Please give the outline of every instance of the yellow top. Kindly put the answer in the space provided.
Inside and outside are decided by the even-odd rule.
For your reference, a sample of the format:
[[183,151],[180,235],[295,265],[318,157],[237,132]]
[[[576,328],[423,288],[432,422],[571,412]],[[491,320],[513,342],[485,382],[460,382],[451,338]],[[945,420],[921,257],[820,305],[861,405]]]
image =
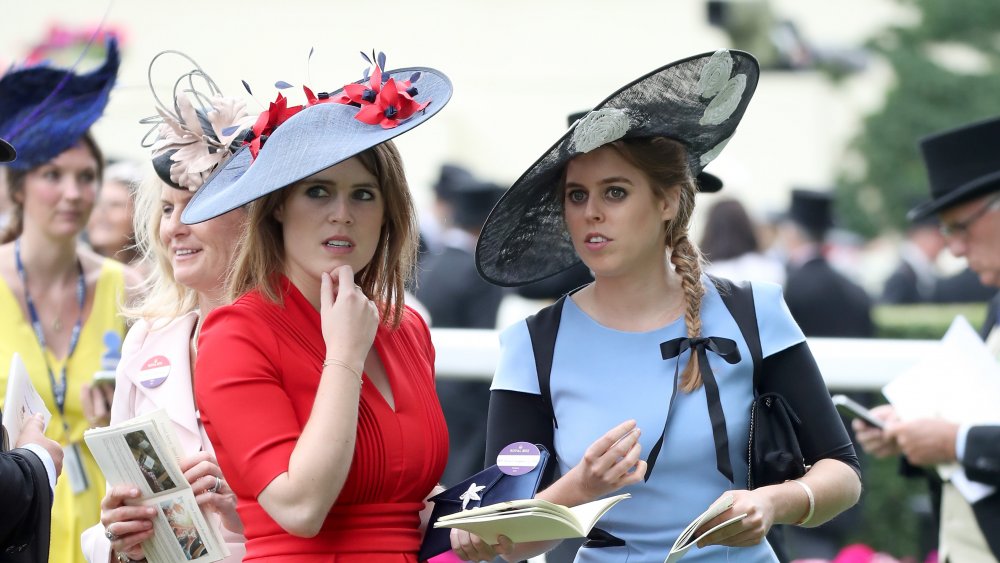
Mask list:
[[[125,284],[122,264],[104,259],[96,286],[92,309],[82,327],[76,351],[67,359],[55,358],[49,349],[44,350],[54,376],[60,379],[62,368],[66,366],[67,384],[65,410],[69,433],[64,432],[63,420],[56,405],[43,354],[30,322],[23,314],[17,299],[4,281],[0,278],[0,357],[0,390],[6,389],[8,370],[13,353],[18,352],[23,360],[33,384],[53,416],[45,434],[64,445],[75,442],[79,446],[90,487],[79,494],[74,494],[65,470],[58,480],[52,515],[50,560],[71,563],[85,562],[80,547],[80,536],[84,530],[99,521],[101,500],[104,492],[104,479],[97,465],[82,439],[83,433],[90,425],[84,416],[80,397],[82,385],[90,381],[94,373],[101,369],[102,358],[108,350],[108,344],[115,346],[114,354],[118,354],[125,331],[124,319],[118,313],[125,294]],[[0,403],[5,399],[0,392]]]

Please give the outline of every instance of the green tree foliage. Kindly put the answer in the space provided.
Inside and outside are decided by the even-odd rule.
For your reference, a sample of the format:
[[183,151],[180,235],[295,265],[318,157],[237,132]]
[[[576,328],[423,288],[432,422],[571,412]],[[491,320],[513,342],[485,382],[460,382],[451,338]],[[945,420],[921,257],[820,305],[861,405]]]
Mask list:
[[[1000,3],[996,0],[899,0],[919,14],[919,23],[908,27],[889,27],[869,42],[869,47],[891,65],[896,77],[882,109],[865,119],[862,131],[849,147],[851,157],[846,159],[838,181],[838,204],[840,215],[848,228],[872,237],[887,228],[904,229],[906,210],[928,197],[928,186],[917,142],[923,136],[985,118],[1000,115]],[[931,54],[940,44],[958,45],[976,54],[988,67],[973,73],[961,73],[938,64]]]

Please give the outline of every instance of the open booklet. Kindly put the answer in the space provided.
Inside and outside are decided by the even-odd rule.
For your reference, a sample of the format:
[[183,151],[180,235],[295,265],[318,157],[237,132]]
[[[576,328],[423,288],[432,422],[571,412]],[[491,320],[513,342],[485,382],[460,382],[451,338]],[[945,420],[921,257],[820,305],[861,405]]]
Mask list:
[[[930,345],[920,361],[909,369],[898,375],[883,388],[883,393],[903,421],[921,418],[940,418],[959,424],[1000,424],[1000,413],[995,406],[1000,403],[1000,364],[997,360],[996,350],[989,347],[998,345],[995,335],[984,344],[978,333],[963,316],[957,316],[939,343]],[[942,479],[953,483],[971,504],[995,492],[995,487],[969,481],[959,463],[937,465],[937,472]]]
[[707,523],[732,507],[735,500],[730,493],[717,500],[704,512],[688,525],[673,544],[665,563],[673,563],[679,560],[694,546],[703,538],[716,531],[738,522],[746,518],[747,514],[743,513],[729,519],[696,536],[696,532]]
[[446,527],[463,529],[492,542],[500,535],[508,536],[514,543],[582,537],[586,536],[601,517],[617,503],[632,496],[626,493],[571,507],[567,507],[540,499],[528,499],[509,501],[467,510],[440,517],[434,525],[437,529]]
[[208,563],[220,560],[229,555],[229,551],[218,529],[208,523],[196,501],[192,488],[185,478],[179,464],[179,449],[169,420],[163,408],[113,426],[88,430],[84,435],[87,444],[110,485],[133,485],[141,491],[141,497],[127,502],[132,505],[152,506],[158,511],[154,523],[154,536],[142,543],[146,559],[152,563],[196,562]]
[[12,357],[7,383],[3,408],[2,424],[5,429],[8,442],[7,447],[13,448],[17,442],[25,422],[28,418],[36,414],[42,414],[46,428],[51,419],[51,414],[33,385],[26,368],[19,354],[15,352]]

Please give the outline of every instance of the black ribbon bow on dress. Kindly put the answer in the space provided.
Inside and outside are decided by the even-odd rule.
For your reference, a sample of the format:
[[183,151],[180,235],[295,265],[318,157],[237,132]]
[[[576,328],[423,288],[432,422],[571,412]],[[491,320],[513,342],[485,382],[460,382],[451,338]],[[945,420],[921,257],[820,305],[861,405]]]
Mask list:
[[[698,358],[699,371],[705,388],[709,416],[711,421],[716,452],[718,471],[730,481],[734,481],[733,470],[729,454],[728,437],[724,413],[721,402],[718,384],[709,362],[707,352],[711,351],[730,364],[737,364],[741,358],[736,342],[730,339],[719,337],[700,337],[696,338],[682,337],[660,343],[661,355],[664,360],[677,358],[686,351],[691,350]],[[673,411],[673,404],[678,385],[680,359],[675,364],[673,389],[668,406],[668,412],[663,432],[651,450],[647,462],[645,481],[649,479],[665,437],[666,430]]]

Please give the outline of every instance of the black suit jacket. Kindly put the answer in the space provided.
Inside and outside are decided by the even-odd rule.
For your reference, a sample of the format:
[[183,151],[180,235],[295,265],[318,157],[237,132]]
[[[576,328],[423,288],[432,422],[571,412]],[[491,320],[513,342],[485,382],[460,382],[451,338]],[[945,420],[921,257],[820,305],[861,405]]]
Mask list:
[[[969,479],[994,486],[1000,487],[1000,425],[982,425],[972,427],[967,434],[964,458],[962,464]],[[972,505],[975,516],[995,558],[1000,559],[1000,491],[993,494]],[[984,338],[989,335],[990,331],[1000,323],[998,316],[1000,312],[1000,295],[996,295],[989,303],[989,312],[981,332]]]
[[[967,435],[962,465],[967,477],[971,480],[1000,488],[1000,425],[980,425],[971,427]],[[1000,492],[995,492],[972,505],[973,512],[990,549],[995,558],[1000,559]],[[984,339],[998,323],[998,310],[1000,310],[1000,294],[989,303],[989,314],[980,332]],[[937,477],[937,473],[932,471],[929,475],[929,486],[933,496],[935,516],[940,514],[939,505],[941,484]],[[901,458],[903,474],[914,475],[922,474],[924,469],[909,465],[905,458]]]
[[48,561],[50,534],[52,495],[45,466],[36,454],[26,449],[15,449],[7,452],[0,452],[0,520],[0,560],[20,563]]
[[818,257],[808,261],[801,266],[790,270],[785,285],[785,300],[792,315],[806,336],[833,337],[872,337],[875,331],[871,315],[871,299],[863,289],[832,268],[824,258]]
[[497,313],[504,290],[483,280],[476,269],[474,255],[469,251],[447,246],[441,253],[430,257],[421,266],[416,296],[429,312],[433,326],[443,328],[495,328]]

